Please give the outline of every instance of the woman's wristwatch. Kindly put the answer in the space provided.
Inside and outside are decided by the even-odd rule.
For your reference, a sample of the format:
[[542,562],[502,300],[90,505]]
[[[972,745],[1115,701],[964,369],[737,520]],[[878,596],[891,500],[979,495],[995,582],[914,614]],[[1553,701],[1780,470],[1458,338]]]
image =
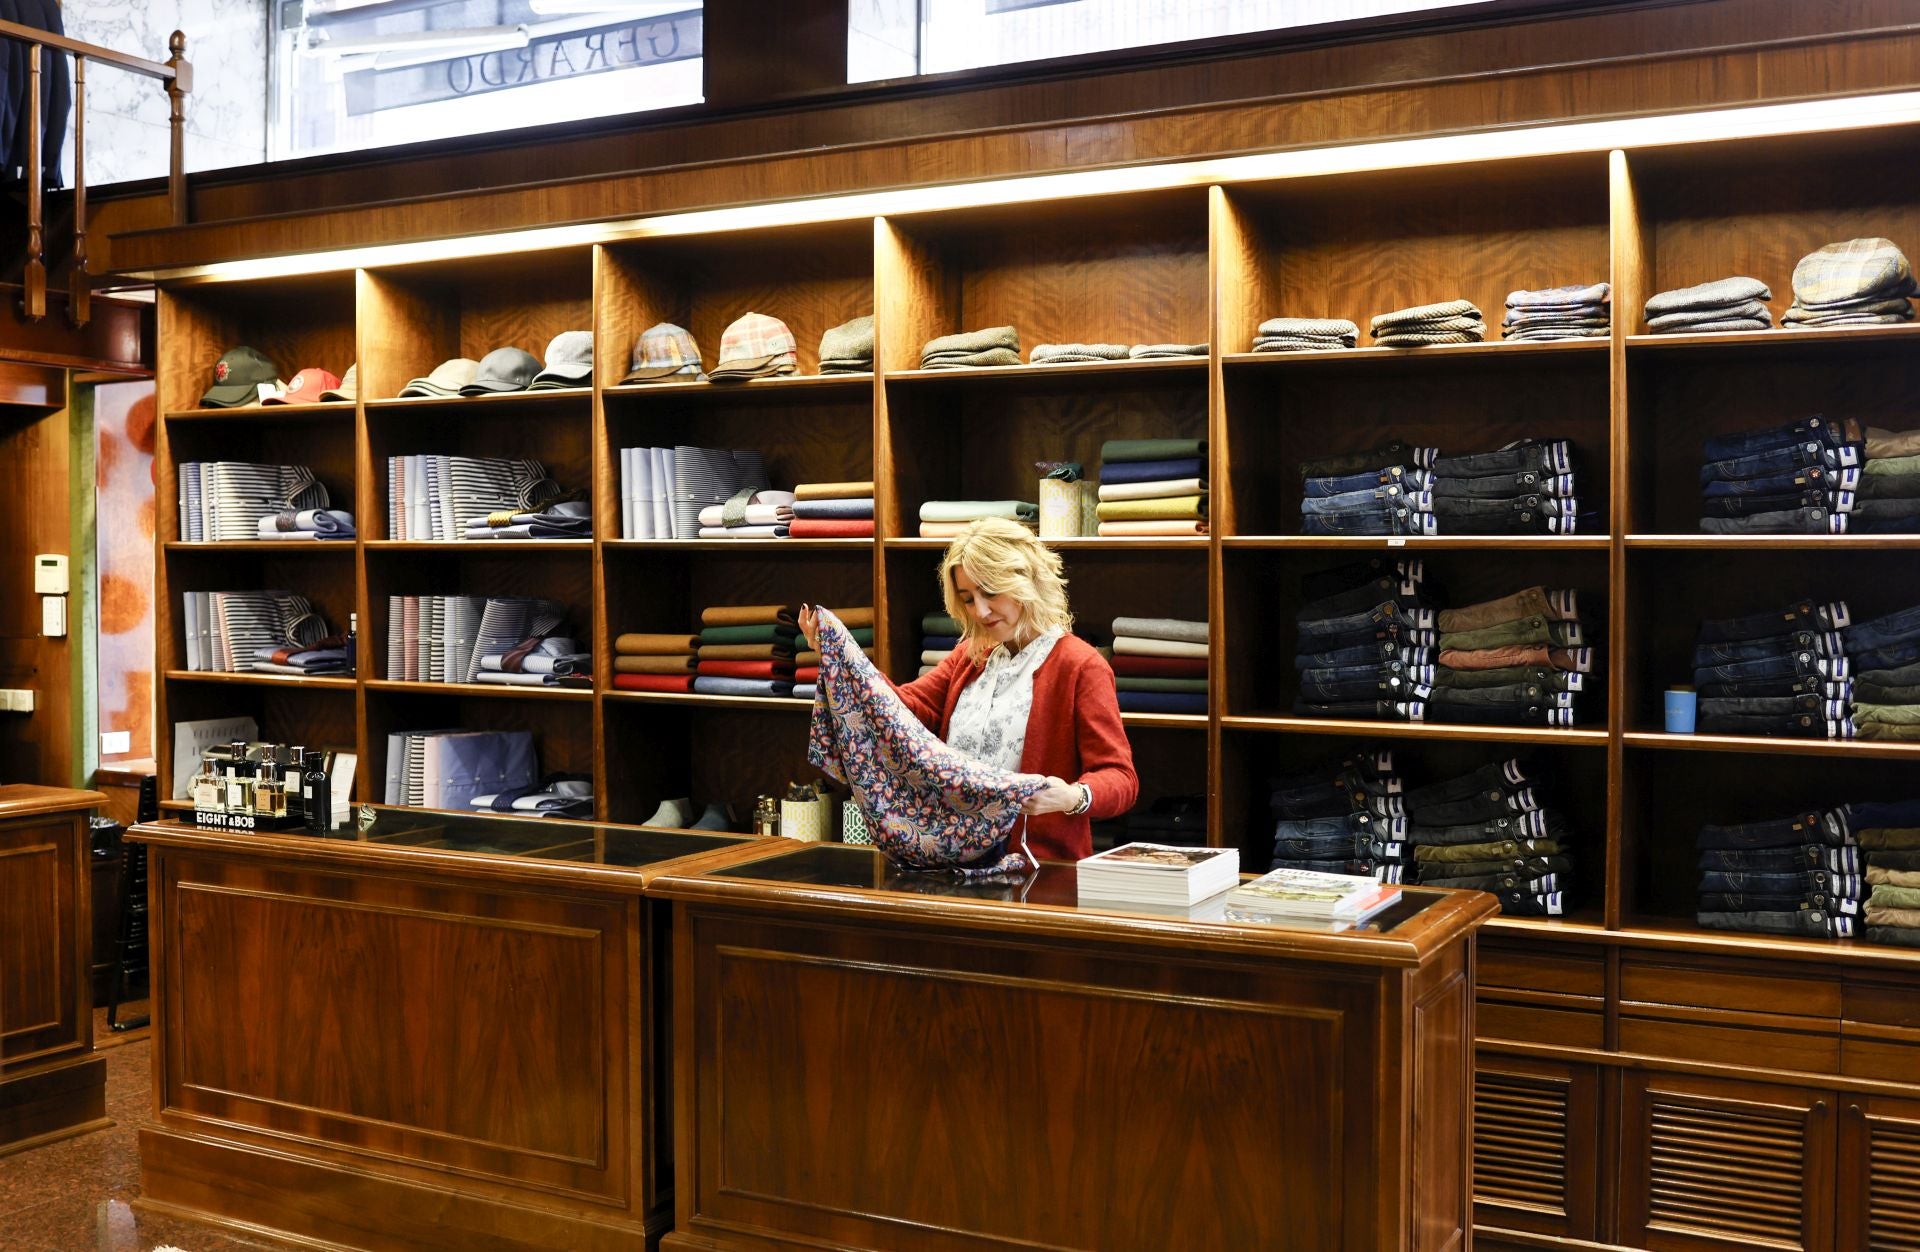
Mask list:
[[1073,807],[1066,811],[1066,816],[1077,816],[1085,813],[1092,807],[1093,799],[1090,787],[1083,782],[1071,784],[1079,789],[1081,797],[1078,803]]

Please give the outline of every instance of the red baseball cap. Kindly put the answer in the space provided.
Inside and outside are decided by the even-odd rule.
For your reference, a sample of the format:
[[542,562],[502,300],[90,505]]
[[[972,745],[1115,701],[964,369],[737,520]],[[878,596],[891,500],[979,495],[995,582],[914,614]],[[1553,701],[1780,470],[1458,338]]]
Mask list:
[[310,367],[297,372],[282,391],[265,397],[260,403],[296,405],[321,403],[325,392],[341,388],[342,379],[322,368]]

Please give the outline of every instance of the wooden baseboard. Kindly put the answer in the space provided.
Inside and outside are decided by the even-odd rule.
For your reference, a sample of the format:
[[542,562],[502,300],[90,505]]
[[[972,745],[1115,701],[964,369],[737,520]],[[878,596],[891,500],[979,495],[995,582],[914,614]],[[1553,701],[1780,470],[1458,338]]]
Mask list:
[[89,1054],[17,1077],[0,1079],[0,1157],[112,1125],[105,1113],[105,1060]]
[[156,1127],[141,1128],[142,1202],[153,1211],[321,1249],[360,1249],[369,1252],[437,1252],[452,1247],[495,1250],[568,1248],[584,1252],[648,1252],[657,1247],[668,1217],[649,1223],[621,1221],[612,1213],[521,1205],[500,1197],[386,1177],[326,1162]]

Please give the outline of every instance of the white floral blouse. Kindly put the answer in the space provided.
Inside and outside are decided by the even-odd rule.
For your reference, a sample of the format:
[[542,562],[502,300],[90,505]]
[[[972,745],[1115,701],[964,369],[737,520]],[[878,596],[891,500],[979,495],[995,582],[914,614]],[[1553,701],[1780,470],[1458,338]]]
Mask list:
[[1033,699],[1034,676],[1065,632],[1056,628],[1038,636],[1014,654],[1000,646],[989,657],[981,674],[963,690],[953,710],[947,741],[950,746],[992,766],[1011,771],[1019,771]]

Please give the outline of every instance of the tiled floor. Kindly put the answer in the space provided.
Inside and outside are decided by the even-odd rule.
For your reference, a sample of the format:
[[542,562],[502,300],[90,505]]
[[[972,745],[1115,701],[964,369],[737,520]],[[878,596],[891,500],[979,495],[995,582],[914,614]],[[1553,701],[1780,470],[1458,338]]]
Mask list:
[[145,1039],[127,1043],[107,1030],[103,1014],[96,1014],[96,1036],[107,1064],[106,1109],[115,1124],[109,1129],[0,1158],[0,1252],[147,1252],[166,1244],[192,1252],[228,1252],[241,1249],[287,1249],[289,1245],[239,1239],[212,1227],[133,1212],[128,1202],[140,1193],[136,1129],[150,1107],[149,1063],[152,1045]]

